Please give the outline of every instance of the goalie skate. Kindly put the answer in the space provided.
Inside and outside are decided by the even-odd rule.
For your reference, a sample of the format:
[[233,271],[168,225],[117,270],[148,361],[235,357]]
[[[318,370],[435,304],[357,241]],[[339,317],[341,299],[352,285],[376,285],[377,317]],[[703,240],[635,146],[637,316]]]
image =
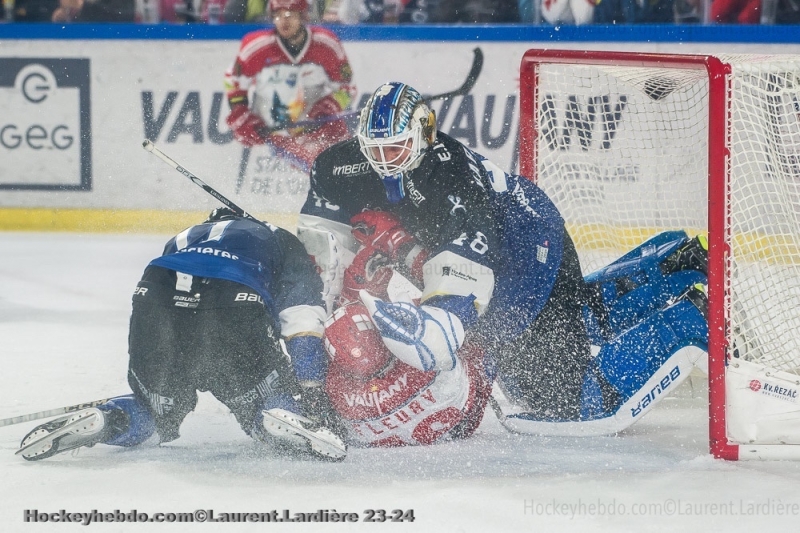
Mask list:
[[262,411],[263,420],[262,425],[273,444],[282,449],[296,452],[300,455],[309,455],[319,459],[341,461],[346,457],[347,448],[343,440],[328,429],[303,416],[278,408]]
[[84,446],[91,446],[102,441],[105,435],[105,416],[99,409],[91,408],[68,415],[38,426],[24,437],[16,454],[30,461],[41,460],[52,456],[56,454]]

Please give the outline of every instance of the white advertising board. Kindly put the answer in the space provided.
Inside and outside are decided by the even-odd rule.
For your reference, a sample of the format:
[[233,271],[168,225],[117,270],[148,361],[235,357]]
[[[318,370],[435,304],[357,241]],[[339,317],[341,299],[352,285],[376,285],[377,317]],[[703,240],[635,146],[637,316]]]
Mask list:
[[[256,150],[251,155],[244,180],[238,175],[243,152],[224,124],[228,109],[222,82],[224,72],[236,55],[239,41],[111,40],[8,40],[0,51],[0,207],[202,210],[215,206],[217,202],[140,147],[143,140],[150,137],[161,150],[250,212],[296,212],[305,198],[306,176],[273,168],[263,154]],[[472,63],[473,49],[479,45],[485,57],[483,70],[472,93],[445,106],[438,102],[439,127],[508,170],[516,170],[516,141],[519,118],[518,101],[518,64],[525,50],[548,44],[519,42],[346,41],[344,45],[351,62],[358,91],[356,105],[382,82],[394,80],[407,82],[426,94],[438,94],[461,86]],[[593,48],[690,53],[743,52],[754,53],[799,53],[800,45],[757,45],[606,43],[559,43],[559,48]]]

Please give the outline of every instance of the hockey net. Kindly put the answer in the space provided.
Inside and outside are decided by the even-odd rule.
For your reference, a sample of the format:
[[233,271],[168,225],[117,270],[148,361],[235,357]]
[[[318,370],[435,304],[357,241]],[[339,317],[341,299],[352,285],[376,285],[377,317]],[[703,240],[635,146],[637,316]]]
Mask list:
[[579,252],[585,273],[598,269],[660,231],[683,229],[690,235],[707,232],[709,239],[709,380],[711,452],[716,456],[731,459],[783,457],[800,457],[800,331],[800,56],[688,56],[628,53],[529,50],[521,63],[520,173],[535,179],[560,208]]

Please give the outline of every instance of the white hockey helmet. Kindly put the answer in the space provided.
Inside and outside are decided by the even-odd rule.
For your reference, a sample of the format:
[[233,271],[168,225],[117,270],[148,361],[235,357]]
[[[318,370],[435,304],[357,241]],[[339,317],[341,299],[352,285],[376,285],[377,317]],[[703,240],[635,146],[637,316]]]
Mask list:
[[414,169],[419,165],[426,149],[434,143],[436,134],[435,114],[424,102],[420,93],[408,85],[397,82],[390,82],[379,87],[368,100],[360,116],[358,134],[361,150],[375,171],[385,178],[396,176]]

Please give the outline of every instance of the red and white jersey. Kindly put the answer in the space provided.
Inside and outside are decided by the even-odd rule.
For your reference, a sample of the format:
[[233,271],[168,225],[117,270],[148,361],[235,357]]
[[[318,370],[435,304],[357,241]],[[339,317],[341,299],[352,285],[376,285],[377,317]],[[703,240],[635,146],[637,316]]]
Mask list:
[[483,352],[466,343],[459,351],[458,362],[453,370],[424,372],[396,360],[390,370],[382,376],[376,376],[365,381],[331,367],[326,380],[326,390],[334,407],[341,416],[348,429],[351,441],[365,446],[396,446],[430,444],[443,438],[466,437],[472,434],[481,421],[491,389],[482,364]]
[[[307,26],[308,37],[303,48],[296,57],[292,57],[283,44],[274,29],[254,31],[245,35],[233,66],[226,72],[225,81],[228,98],[232,105],[245,103],[262,117],[268,126],[274,126],[273,109],[276,105],[285,108],[292,122],[322,115],[329,115],[347,108],[355,93],[355,88],[351,85],[352,71],[341,43],[333,33],[323,28]],[[327,97],[331,97],[340,109],[331,109],[330,98],[323,112],[313,113],[314,104]]]

